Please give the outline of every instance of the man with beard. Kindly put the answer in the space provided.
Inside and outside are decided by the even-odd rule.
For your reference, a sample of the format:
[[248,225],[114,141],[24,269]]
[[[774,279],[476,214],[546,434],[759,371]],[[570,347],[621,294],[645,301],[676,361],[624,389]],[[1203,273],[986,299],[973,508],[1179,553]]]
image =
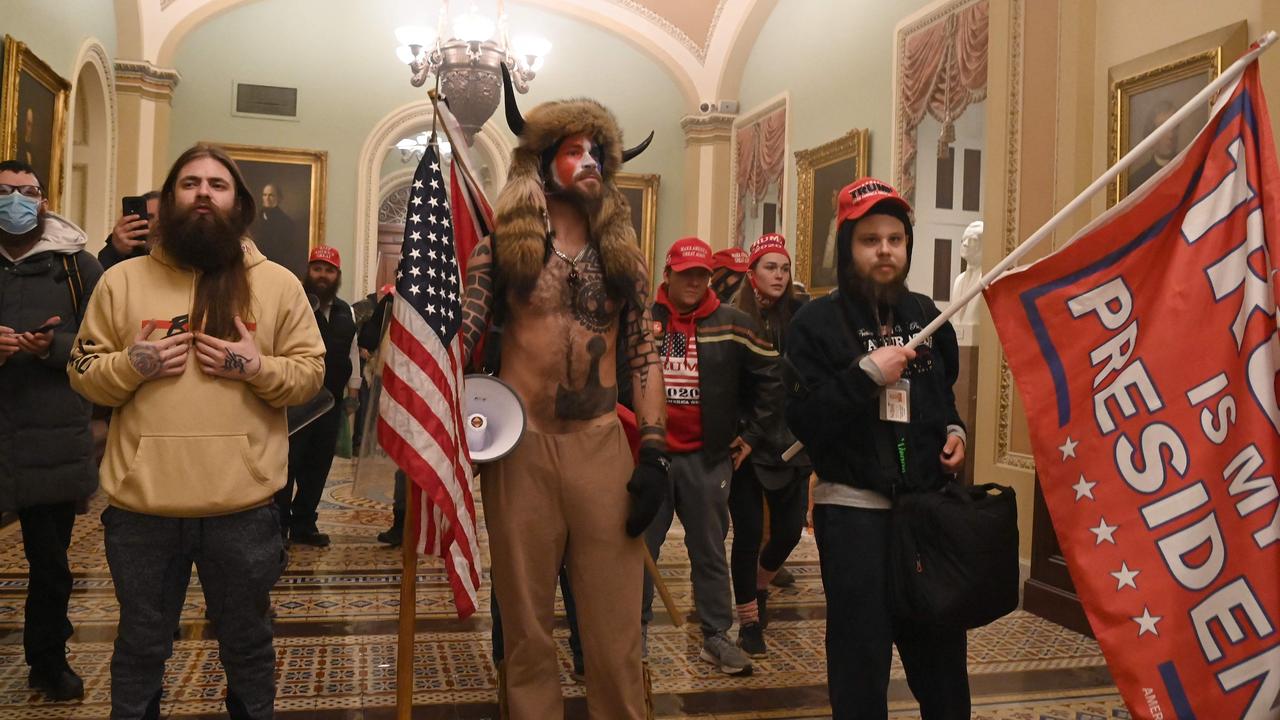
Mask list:
[[[354,410],[361,383],[356,336],[357,330],[351,306],[336,296],[341,284],[340,256],[336,248],[318,245],[311,253],[303,287],[314,307],[315,316],[325,347],[324,386],[335,399],[334,407],[290,437],[288,482],[275,498],[281,514],[281,532],[289,541],[320,547],[328,547],[331,538],[317,529],[317,509],[333,459],[341,422]],[[347,401],[343,402],[345,388]]]
[[[521,143],[514,151],[509,179],[498,198],[495,234],[479,242],[468,263],[463,310],[464,356],[469,357],[492,315],[503,326],[499,376],[514,388],[527,411],[527,430],[511,454],[484,468],[481,484],[491,550],[493,586],[502,611],[504,658],[502,673],[509,717],[520,720],[563,717],[556,646],[553,637],[555,583],[562,564],[567,570],[579,613],[587,686],[587,714],[592,718],[644,718],[645,702],[639,622],[645,549],[638,537],[651,522],[668,493],[664,393],[649,311],[649,278],[635,238],[626,201],[613,180],[625,161],[645,148],[624,150],[616,118],[599,103],[586,99],[546,102],[522,118],[506,77],[506,119]],[[635,463],[617,415],[620,354],[639,428],[639,465]]]
[[261,194],[262,206],[256,215],[250,231],[261,252],[268,258],[295,272],[299,270],[302,258],[295,240],[296,225],[294,221],[279,205],[282,195],[276,184],[265,184]]
[[923,720],[968,718],[970,709],[964,628],[927,627],[895,617],[888,597],[889,513],[896,495],[937,489],[963,465],[966,440],[951,388],[958,374],[958,348],[954,330],[949,323],[913,351],[902,346],[940,313],[929,297],[905,289],[913,241],[910,206],[886,183],[866,177],[840,190],[837,218],[838,290],[808,304],[796,314],[787,333],[787,357],[793,370],[787,381],[787,422],[794,434],[805,444],[819,479],[813,491],[815,531],[828,610],[826,643],[830,700],[836,720],[885,718],[892,646],[897,644],[909,686],[919,702]]
[[93,402],[115,408],[100,479],[110,505],[103,514],[106,554],[121,613],[111,666],[112,718],[158,718],[163,674],[195,562],[227,678],[226,706],[231,718],[271,718],[275,693],[275,659],[268,593],[286,564],[273,494],[285,485],[288,449],[286,407],[308,401],[322,385],[324,348],[309,304],[297,278],[282,267],[266,260],[243,234],[254,215],[254,200],[234,162],[219,148],[198,144],[179,156],[162,186],[155,245],[147,257],[119,264],[106,273],[89,303],[70,363],[71,386]]
[[65,371],[87,294],[92,292],[102,270],[85,248],[86,235],[71,223],[46,210],[43,186],[31,165],[16,161],[0,162],[0,399],[0,510],[17,510],[25,553],[30,569],[23,630],[24,657],[31,668],[27,683],[53,701],[83,698],[83,683],[67,662],[64,645],[73,632],[67,611],[73,583],[67,555],[78,502],[88,497],[98,485],[89,428],[90,406],[71,389]]

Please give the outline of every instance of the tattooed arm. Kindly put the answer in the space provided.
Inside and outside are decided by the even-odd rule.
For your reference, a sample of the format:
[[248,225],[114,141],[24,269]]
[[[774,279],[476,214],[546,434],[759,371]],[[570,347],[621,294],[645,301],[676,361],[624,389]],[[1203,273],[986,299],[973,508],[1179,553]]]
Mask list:
[[640,434],[641,448],[651,447],[662,451],[666,451],[666,401],[658,350],[653,335],[649,296],[649,282],[647,270],[642,266],[639,273],[636,288],[635,303],[629,303],[623,321],[623,347],[618,350],[625,355],[627,367],[631,374],[632,398]]
[[485,237],[476,245],[467,263],[462,310],[463,357],[469,361],[491,322],[495,303],[493,255],[491,237]]

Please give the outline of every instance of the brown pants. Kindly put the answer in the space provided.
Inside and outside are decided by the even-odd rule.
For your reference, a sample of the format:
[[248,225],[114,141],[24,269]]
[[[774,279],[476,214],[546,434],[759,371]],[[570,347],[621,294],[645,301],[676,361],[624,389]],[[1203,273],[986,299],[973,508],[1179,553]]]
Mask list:
[[571,434],[543,434],[528,430],[513,453],[482,471],[482,497],[490,543],[493,585],[502,616],[508,707],[512,720],[543,720],[563,717],[559,664],[552,634],[557,576],[563,560],[575,596],[585,662],[588,714],[592,719],[644,719],[645,697],[641,659],[640,622],[644,546],[639,538],[628,538],[624,529],[629,503],[626,485],[634,466],[621,424],[615,423]]

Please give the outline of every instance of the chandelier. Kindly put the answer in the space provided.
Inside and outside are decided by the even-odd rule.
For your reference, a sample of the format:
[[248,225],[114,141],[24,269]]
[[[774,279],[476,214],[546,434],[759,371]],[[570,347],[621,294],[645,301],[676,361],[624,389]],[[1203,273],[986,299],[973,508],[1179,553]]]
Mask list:
[[[400,151],[401,162],[408,164],[417,164],[425,153],[425,149],[430,143],[430,135],[426,132],[421,132],[412,137],[403,138],[396,143],[395,148]],[[438,143],[440,157],[448,157],[451,153],[451,148],[448,140],[440,139]]]
[[[502,96],[501,66],[506,65],[515,87],[521,93],[527,92],[529,83],[540,69],[551,46],[547,40],[534,36],[519,36],[513,41],[509,38],[503,0],[497,0],[497,21],[479,12],[473,1],[466,12],[453,19],[450,26],[449,0],[444,0],[436,29],[425,26],[403,26],[394,31],[398,42],[397,57],[411,69],[411,85],[421,87],[432,74],[436,76],[451,111],[458,121],[468,145],[473,143],[474,136],[495,111]],[[452,34],[445,32],[447,24]]]

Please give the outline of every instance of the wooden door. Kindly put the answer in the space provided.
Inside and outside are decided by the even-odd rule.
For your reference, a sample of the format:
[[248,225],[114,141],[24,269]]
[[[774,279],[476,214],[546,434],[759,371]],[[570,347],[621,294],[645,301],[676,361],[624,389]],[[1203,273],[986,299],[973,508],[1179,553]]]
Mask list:
[[1033,519],[1033,532],[1030,576],[1024,587],[1023,609],[1075,631],[1093,637],[1092,632],[1075,590],[1043,497],[1037,475],[1035,485]]

